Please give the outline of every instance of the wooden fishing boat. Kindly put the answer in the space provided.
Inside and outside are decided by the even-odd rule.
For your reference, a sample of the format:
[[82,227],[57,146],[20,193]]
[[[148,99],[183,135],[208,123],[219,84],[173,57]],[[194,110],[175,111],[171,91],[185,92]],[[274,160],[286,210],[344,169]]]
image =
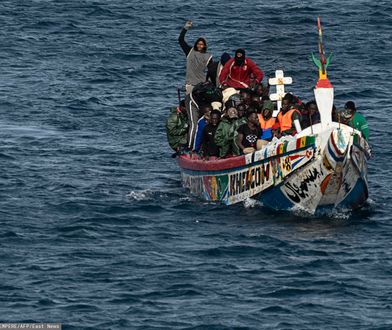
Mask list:
[[[332,122],[332,111],[334,96],[333,87],[327,77],[326,67],[329,63],[329,58],[325,58],[322,43],[322,35],[320,23],[318,19],[320,60],[313,58],[319,69],[319,78],[314,90],[315,97],[320,114],[320,122],[305,129],[296,135],[273,140],[262,149],[249,154],[225,159],[205,160],[190,154],[181,154],[178,159],[183,185],[192,193],[208,201],[218,201],[229,205],[245,201],[248,197],[261,201],[263,205],[276,210],[302,210],[312,214],[323,208],[332,208],[355,209],[361,207],[368,198],[367,163],[370,157],[370,147],[359,131],[337,122]],[[269,82],[277,87],[277,93],[270,97],[278,101],[278,110],[284,91],[284,85],[291,82],[291,78],[284,76],[282,71],[277,71],[276,77]]]

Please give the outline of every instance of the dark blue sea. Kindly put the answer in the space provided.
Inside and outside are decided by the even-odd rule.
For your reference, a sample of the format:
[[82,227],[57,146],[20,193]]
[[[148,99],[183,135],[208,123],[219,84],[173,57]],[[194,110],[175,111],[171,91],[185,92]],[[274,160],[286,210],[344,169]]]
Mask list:
[[[391,140],[392,6],[390,1],[249,1],[209,1],[43,0],[2,0],[0,4],[0,298],[0,322],[60,322],[66,329],[392,329],[392,191]],[[295,81],[289,89],[309,102],[318,73],[310,58],[311,52],[317,52],[317,15],[322,20],[326,53],[334,52],[328,75],[335,88],[335,103],[340,109],[348,99],[356,102],[358,110],[368,118],[373,157],[369,163],[370,196],[367,205],[359,211],[342,213],[336,212],[310,217],[303,214],[273,212],[252,201],[228,207],[204,202],[191,196],[182,188],[179,169],[166,140],[165,123],[170,107],[177,105],[177,90],[185,78],[185,57],[176,40],[187,18],[195,23],[185,38],[191,45],[198,36],[205,36],[216,60],[222,52],[243,48],[268,76],[280,68]]]

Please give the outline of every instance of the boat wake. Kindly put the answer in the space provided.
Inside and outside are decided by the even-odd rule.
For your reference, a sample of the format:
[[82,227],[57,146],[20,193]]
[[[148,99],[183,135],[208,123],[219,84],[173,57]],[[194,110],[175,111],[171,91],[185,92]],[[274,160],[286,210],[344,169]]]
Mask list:
[[151,190],[147,189],[148,190],[136,191],[132,191],[127,194],[126,197],[128,197],[130,200],[139,201],[151,200],[153,197],[153,193]]
[[248,198],[243,201],[243,203],[244,207],[248,209],[249,208],[259,207],[263,207],[263,203],[255,199],[249,198]]
[[317,210],[315,214],[313,215],[307,212],[295,211],[293,212],[298,216],[303,216],[309,218],[309,217],[320,218],[326,218],[332,220],[349,220],[352,216],[352,212],[354,211],[347,209],[320,209],[322,210]]
[[[312,218],[316,219],[325,218],[331,220],[348,220],[353,216],[353,211],[349,209],[336,209],[328,208],[317,210],[315,214],[308,211],[304,208],[295,206],[288,210],[288,211],[292,213],[294,217],[310,219]],[[250,198],[243,201],[244,208],[249,209],[260,207],[261,208],[266,208],[268,211],[268,207],[264,206],[262,202],[258,200]]]
[[164,202],[169,203],[191,203],[195,201],[195,198],[192,196],[181,196],[181,192],[171,191],[164,191],[148,189],[142,190],[132,190],[126,194],[126,198],[130,201],[135,202],[152,202],[157,203]]

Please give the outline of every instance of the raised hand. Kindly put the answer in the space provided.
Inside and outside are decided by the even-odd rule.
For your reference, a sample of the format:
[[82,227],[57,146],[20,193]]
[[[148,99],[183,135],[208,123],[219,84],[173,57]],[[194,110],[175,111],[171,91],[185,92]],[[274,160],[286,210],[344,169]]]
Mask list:
[[192,29],[193,24],[191,20],[189,20],[185,23],[184,28],[184,29],[189,30],[191,27]]

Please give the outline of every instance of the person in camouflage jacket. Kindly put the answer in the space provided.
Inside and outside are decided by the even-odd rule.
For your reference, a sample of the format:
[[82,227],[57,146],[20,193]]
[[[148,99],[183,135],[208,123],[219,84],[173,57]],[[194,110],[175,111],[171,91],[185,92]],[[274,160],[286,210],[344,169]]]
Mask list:
[[174,151],[178,151],[181,146],[186,146],[187,142],[188,124],[187,114],[184,100],[182,101],[179,107],[173,108],[171,109],[171,113],[166,123],[166,127],[167,139],[170,146]]
[[216,144],[219,148],[219,157],[224,157],[229,154],[233,152],[232,148],[233,142],[233,134],[234,132],[232,127],[235,121],[238,117],[237,110],[233,107],[228,109],[226,114],[222,118],[216,131],[214,139]]
[[232,145],[232,149],[233,155],[240,155],[241,153],[236,141],[238,133],[237,131],[240,126],[247,123],[246,109],[244,103],[243,105],[242,103],[237,105],[238,119],[235,120],[231,128],[233,130],[228,135],[233,136]]

